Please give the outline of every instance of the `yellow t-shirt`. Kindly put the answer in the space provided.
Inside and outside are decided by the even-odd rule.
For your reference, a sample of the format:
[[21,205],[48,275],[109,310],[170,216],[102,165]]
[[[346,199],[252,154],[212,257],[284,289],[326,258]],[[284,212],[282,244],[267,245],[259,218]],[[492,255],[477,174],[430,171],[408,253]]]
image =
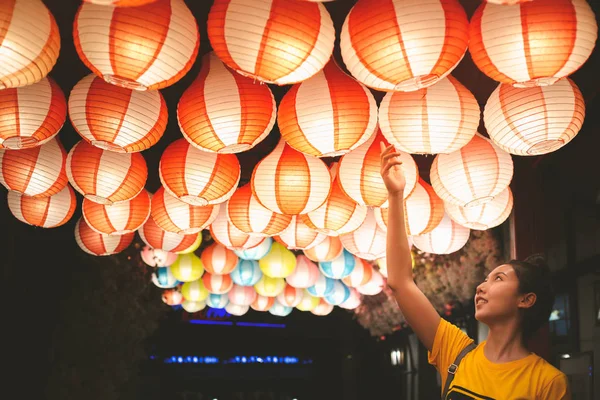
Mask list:
[[[566,375],[534,353],[522,359],[505,363],[493,363],[488,360],[483,353],[484,341],[466,355],[459,364],[458,369],[452,382],[446,399],[458,400],[473,399],[520,400],[571,400]],[[443,391],[448,373],[448,367],[454,362],[460,351],[474,341],[470,338],[457,327],[441,318],[435,337],[432,349],[428,354],[429,363],[435,366],[441,375]]]

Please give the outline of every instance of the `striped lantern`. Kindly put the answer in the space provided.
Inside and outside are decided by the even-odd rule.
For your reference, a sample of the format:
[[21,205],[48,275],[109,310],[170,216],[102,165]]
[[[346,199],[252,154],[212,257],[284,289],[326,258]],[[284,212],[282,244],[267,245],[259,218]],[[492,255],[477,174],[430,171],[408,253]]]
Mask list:
[[7,191],[7,202],[10,211],[18,220],[27,224],[44,228],[53,228],[63,225],[70,220],[74,213],[77,203],[75,193],[71,187],[67,185],[58,193],[48,197],[40,198],[25,196],[13,191]]
[[327,236],[322,242],[311,248],[307,250],[303,250],[304,255],[309,259],[316,262],[327,261],[331,261],[339,256],[343,250],[343,247],[339,237]]
[[331,261],[319,262],[319,268],[321,272],[326,276],[333,279],[342,279],[350,275],[358,262],[357,258],[347,251],[342,251],[342,253],[335,259]]
[[290,286],[304,289],[314,285],[317,281],[320,275],[319,269],[316,264],[305,256],[299,255],[296,259],[296,266],[293,272],[285,278],[286,281]]
[[355,288],[363,285],[370,281],[374,270],[371,264],[367,261],[363,259],[357,257],[355,266],[349,275],[343,278],[342,280],[346,286]]
[[189,282],[199,280],[202,276],[204,272],[204,268],[201,259],[193,253],[183,254],[178,255],[177,259],[170,267],[173,274],[180,282]]
[[283,278],[274,278],[263,274],[259,281],[253,286],[256,292],[260,295],[270,297],[276,297],[285,289],[286,283]]
[[75,229],[75,238],[78,245],[84,252],[96,256],[104,256],[113,255],[121,252],[127,248],[132,242],[135,235],[134,233],[130,233],[122,235],[107,235],[96,232],[89,227],[81,217],[76,224]]
[[235,304],[232,302],[230,302],[226,305],[225,310],[230,314],[236,316],[241,316],[247,313],[249,309],[249,305],[241,305]]
[[162,186],[152,197],[151,204],[151,216],[159,227],[167,231],[182,234],[196,234],[210,225],[217,217],[219,210],[219,205],[197,206],[191,205],[180,200],[166,192]]
[[208,16],[207,26],[210,43],[216,54],[223,62],[238,73],[264,82],[285,85],[303,81],[320,71],[325,65],[332,54],[335,38],[335,29],[329,13],[323,5],[302,3],[297,1],[279,0],[255,0],[250,3],[245,0],[215,0]]
[[202,279],[196,279],[196,280],[184,282],[181,288],[181,292],[185,300],[192,301],[201,302],[205,301],[209,294],[207,289],[204,284]]
[[266,208],[276,213],[292,215],[303,214],[316,210],[325,202],[331,192],[331,176],[326,164],[320,159],[303,154],[293,149],[282,138],[273,151],[261,160],[254,168],[251,179],[252,192],[258,201]]
[[368,282],[363,285],[356,287],[356,289],[359,293],[364,295],[373,296],[378,294],[382,292],[383,288],[386,283],[383,277],[379,272],[374,270],[372,274],[371,278]]
[[217,309],[222,309],[226,307],[229,302],[229,299],[227,294],[216,294],[210,293],[206,299],[206,303],[209,307]]
[[219,211],[215,219],[210,226],[210,234],[215,241],[232,250],[243,250],[253,248],[264,242],[265,238],[263,237],[251,236],[235,227],[229,220],[227,216],[227,202],[223,202],[219,207]]
[[191,235],[196,237],[194,242],[188,247],[183,250],[179,251],[177,251],[177,254],[185,254],[190,253],[195,251],[199,248],[203,241],[203,237],[202,232],[200,232],[196,235]]
[[304,290],[299,288],[294,287],[288,284],[287,284],[282,292],[276,296],[279,303],[285,306],[290,307],[296,307],[300,303],[302,299],[304,294]]
[[263,241],[255,247],[247,249],[239,250],[234,250],[234,252],[240,259],[247,260],[258,260],[265,256],[269,251],[272,245],[273,239],[269,237],[265,237]]
[[87,224],[94,230],[100,233],[120,235],[138,230],[148,219],[150,215],[150,197],[146,190],[142,190],[139,194],[132,199],[128,201],[110,205],[98,204],[84,197],[82,205],[82,214]]
[[117,7],[135,7],[151,3],[158,0],[82,0],[85,2],[101,5],[105,5],[106,6],[111,5]]
[[510,154],[502,150],[491,141],[478,133],[473,138],[468,144],[458,151],[448,154],[440,154],[435,157],[431,166],[430,177],[433,188],[436,193],[443,201],[465,207],[476,206],[490,201],[510,184],[513,176],[513,162]]
[[178,256],[177,254],[160,249],[155,249],[149,246],[144,246],[140,253],[142,261],[146,264],[152,267],[167,267],[173,264],[177,260]]
[[41,80],[52,70],[58,58],[61,46],[60,33],[54,17],[41,0],[8,0],[0,3],[0,49],[0,90],[30,85]]
[[358,80],[371,88],[387,91],[412,91],[433,85],[452,71],[458,64],[466,52],[469,38],[467,15],[458,0],[359,0],[350,11],[344,22],[340,36],[341,53],[345,64],[351,74]]
[[354,288],[349,288],[350,294],[346,300],[337,306],[349,310],[353,310],[357,308],[361,303],[361,294]]
[[459,224],[452,220],[446,212],[443,218],[437,227],[429,233],[419,236],[413,236],[413,242],[415,247],[424,252],[435,254],[451,254],[461,249],[468,241],[470,234],[470,229]]
[[75,47],[79,56],[85,65],[95,74],[112,84],[136,90],[154,90],[169,86],[180,80],[191,68],[197,56],[200,39],[195,18],[183,0],[160,0],[138,7],[119,7],[82,3],[75,17],[73,32]]
[[287,228],[277,236],[274,237],[274,239],[289,249],[298,250],[309,249],[320,243],[326,238],[326,234],[317,231],[305,224],[300,216],[292,216],[292,220]]
[[168,115],[167,105],[160,91],[150,91],[142,92],[110,84],[94,74],[90,74],[79,81],[71,91],[68,103],[70,121],[75,129],[84,140],[97,147],[110,151],[131,153],[145,150],[156,144],[164,134],[167,125]]
[[386,239],[387,233],[379,227],[376,220],[374,211],[370,208],[364,223],[358,229],[351,233],[340,235],[340,239],[345,249],[357,257],[369,260],[374,260],[383,256],[386,250]]
[[202,277],[202,281],[205,287],[209,293],[216,294],[224,294],[228,292],[233,287],[233,283],[232,279],[229,274],[223,274],[223,275],[206,272]]
[[62,145],[56,137],[44,144],[31,148],[18,150],[0,149],[0,183],[9,190],[25,195],[38,198],[52,196],[64,189],[68,182],[65,164],[67,155]]
[[[338,173],[339,183],[343,191],[354,201],[359,204],[374,207],[388,207],[387,199],[388,193],[380,173],[380,142],[384,143],[386,147],[390,145],[379,131],[366,142],[340,159]],[[418,170],[415,160],[407,153],[403,153],[399,156],[402,163],[401,167],[405,177],[406,183],[404,193],[404,199],[412,193],[418,179]]]
[[469,48],[473,61],[481,71],[494,80],[518,87],[544,86],[554,84],[557,80],[573,73],[583,65],[592,53],[596,42],[598,29],[594,13],[586,0],[556,0],[552,1],[533,1],[515,5],[501,5],[484,2],[480,5],[471,18],[469,33],[470,37]]
[[258,261],[252,260],[239,259],[235,268],[230,274],[232,281],[236,284],[240,286],[253,286],[262,278],[263,274],[259,266]]
[[159,227],[150,216],[143,226],[138,229],[138,233],[143,242],[152,248],[159,249],[170,252],[178,253],[190,247],[195,241],[198,235],[193,234],[185,235],[166,231]]
[[200,73],[189,88],[185,90],[179,101],[177,109],[178,122],[184,138],[200,150],[219,153],[237,153],[249,150],[266,138],[275,124],[276,112],[276,102],[268,85],[260,84],[229,69],[211,52],[203,56]]
[[284,278],[290,275],[296,267],[296,259],[295,255],[281,244],[277,242],[273,242],[271,248],[267,254],[259,260],[259,267],[264,274],[270,277],[277,278],[279,277]]
[[169,145],[162,154],[159,166],[159,174],[160,180],[165,190],[182,201],[191,205],[202,206],[217,204],[224,202],[232,196],[238,185],[241,174],[241,168],[237,157],[232,154],[219,154],[203,152],[192,146],[185,139],[179,139]]
[[510,216],[513,206],[513,196],[509,186],[492,200],[484,204],[478,206],[466,208],[449,203],[445,205],[446,212],[452,220],[465,227],[476,230],[486,230],[497,226],[501,224]]
[[55,81],[50,78],[44,78],[40,81],[27,86],[0,90],[0,148],[14,149],[15,150],[34,147],[47,142],[58,134],[66,119],[66,99],[61,89]]
[[235,191],[229,200],[226,207],[228,219],[235,227],[244,232],[253,236],[274,236],[284,231],[290,224],[292,216],[276,213],[266,208],[260,203],[252,192],[252,188],[250,184],[246,184]]
[[350,296],[350,290],[341,280],[336,280],[334,284],[334,289],[332,293],[324,297],[324,300],[328,303],[335,306],[344,303]]
[[247,286],[240,286],[234,284],[230,291],[229,290],[228,295],[230,302],[229,304],[234,304],[244,306],[249,306],[256,299],[257,293],[253,287]]
[[342,155],[357,147],[374,134],[377,126],[377,105],[374,97],[367,88],[343,72],[332,58],[323,70],[305,81],[295,85],[285,94],[279,105],[277,121],[281,135],[292,148],[305,154],[320,157],[333,157]]
[[162,301],[166,304],[170,306],[176,306],[181,305],[184,300],[183,296],[180,291],[176,290],[178,289],[172,288],[174,289],[168,289],[164,291],[161,297]]
[[318,316],[325,316],[330,314],[333,310],[334,306],[326,302],[324,298],[320,298],[318,305],[311,310],[310,311],[311,313]]
[[582,127],[585,115],[585,103],[581,92],[572,80],[565,78],[549,86],[520,89],[501,83],[488,98],[484,111],[484,123],[491,140],[503,150],[512,154],[523,156],[546,154],[557,150],[572,140]]
[[300,302],[295,308],[301,311],[310,311],[317,307],[317,306],[320,302],[320,298],[312,296],[306,289]]
[[275,316],[284,317],[290,314],[293,310],[293,308],[282,304],[276,298],[273,304],[269,309],[268,312],[271,314]]
[[181,303],[181,307],[187,312],[190,313],[194,313],[203,310],[206,306],[206,302],[204,301],[192,301],[186,300]]
[[140,193],[143,189],[147,179],[148,171],[145,159],[140,153],[123,154],[101,149],[81,140],[72,147],[67,157],[66,168],[68,179],[75,189],[85,197],[97,203],[109,205],[130,200]]
[[269,310],[273,305],[275,301],[275,297],[270,297],[258,295],[254,301],[250,306],[253,310],[261,312],[265,312]]
[[306,289],[310,295],[317,297],[324,297],[329,295],[333,292],[335,284],[335,280],[327,277],[320,272],[314,284]]
[[201,259],[206,270],[208,272],[212,274],[228,274],[232,272],[238,263],[238,257],[233,251],[218,243],[214,243],[202,250]]
[[168,289],[176,287],[180,283],[172,274],[169,267],[165,266],[161,267],[159,266],[153,271],[151,279],[155,286],[160,287],[158,288]]
[[466,145],[477,131],[480,118],[480,110],[478,102],[472,93],[456,79],[450,75],[432,86],[412,92],[389,92],[384,96],[379,109],[379,125],[384,137],[400,151],[416,154],[427,154],[450,153]]

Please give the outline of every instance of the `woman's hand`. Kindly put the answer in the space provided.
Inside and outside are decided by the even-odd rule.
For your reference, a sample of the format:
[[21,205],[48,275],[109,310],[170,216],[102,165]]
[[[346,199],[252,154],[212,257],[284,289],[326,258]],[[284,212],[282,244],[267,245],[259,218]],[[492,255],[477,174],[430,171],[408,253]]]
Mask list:
[[380,173],[387,189],[390,195],[403,193],[406,183],[402,168],[401,169],[402,162],[399,157],[400,153],[396,151],[393,145],[391,145],[386,148],[383,142],[380,142],[381,156],[381,162]]

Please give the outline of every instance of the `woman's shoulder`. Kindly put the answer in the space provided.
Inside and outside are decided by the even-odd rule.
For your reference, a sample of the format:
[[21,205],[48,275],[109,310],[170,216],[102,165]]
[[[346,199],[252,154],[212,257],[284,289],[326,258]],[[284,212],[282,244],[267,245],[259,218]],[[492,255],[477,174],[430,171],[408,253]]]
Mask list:
[[532,361],[531,362],[533,367],[545,376],[549,381],[555,378],[565,376],[565,374],[553,365],[538,355],[533,352],[531,356]]

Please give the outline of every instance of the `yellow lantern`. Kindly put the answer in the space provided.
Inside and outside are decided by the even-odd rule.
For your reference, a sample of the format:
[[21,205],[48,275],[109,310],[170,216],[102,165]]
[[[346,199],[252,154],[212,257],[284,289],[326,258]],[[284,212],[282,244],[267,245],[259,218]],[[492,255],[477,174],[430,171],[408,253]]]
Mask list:
[[273,242],[269,253],[261,259],[259,261],[259,266],[262,272],[266,275],[273,278],[284,278],[290,275],[294,270],[296,266],[296,259],[295,255],[281,244],[277,242]]
[[171,266],[171,271],[175,278],[181,282],[188,282],[200,279],[204,272],[204,268],[201,259],[193,253],[183,254],[179,255],[177,259]]
[[264,275],[263,275],[258,282],[254,285],[254,289],[259,295],[269,297],[276,297],[285,290],[286,284],[285,280],[282,278],[274,278]]
[[182,294],[187,301],[192,301],[201,302],[205,301],[209,294],[201,278],[196,280],[183,283],[181,290]]

